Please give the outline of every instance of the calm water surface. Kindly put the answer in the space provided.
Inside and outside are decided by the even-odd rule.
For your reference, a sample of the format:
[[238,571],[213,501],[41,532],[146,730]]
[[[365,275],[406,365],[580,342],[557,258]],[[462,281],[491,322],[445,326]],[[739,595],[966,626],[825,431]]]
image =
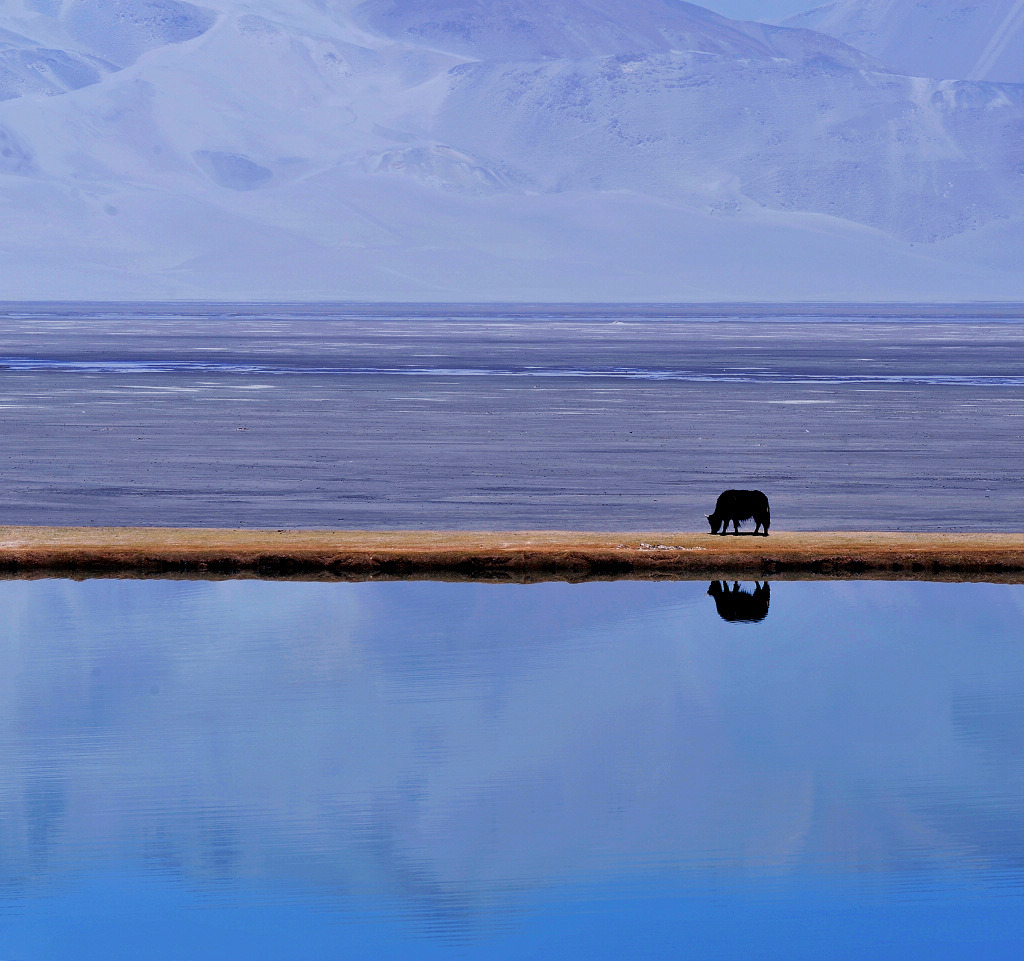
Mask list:
[[1024,936],[1024,587],[855,582],[724,585],[693,582],[521,586],[419,583],[345,584],[45,580],[0,582],[0,771],[0,959],[146,959],[521,958],[1018,958]]

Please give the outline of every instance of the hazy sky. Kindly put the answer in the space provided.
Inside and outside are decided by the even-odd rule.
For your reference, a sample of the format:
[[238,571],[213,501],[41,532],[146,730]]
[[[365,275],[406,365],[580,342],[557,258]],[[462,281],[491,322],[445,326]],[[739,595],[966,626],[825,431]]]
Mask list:
[[827,0],[692,0],[690,1],[727,16],[742,19],[773,21],[792,14],[804,11],[823,4]]

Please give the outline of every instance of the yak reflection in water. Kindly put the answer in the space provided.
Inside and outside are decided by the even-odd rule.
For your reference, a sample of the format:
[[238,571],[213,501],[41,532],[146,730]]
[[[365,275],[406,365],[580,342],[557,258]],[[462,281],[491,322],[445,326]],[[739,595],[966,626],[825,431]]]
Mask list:
[[726,581],[712,581],[707,592],[715,601],[717,612],[723,620],[733,622],[755,623],[764,620],[768,614],[770,599],[770,586],[768,582],[762,583],[756,582],[753,593],[741,587],[738,582],[733,582],[731,589]]

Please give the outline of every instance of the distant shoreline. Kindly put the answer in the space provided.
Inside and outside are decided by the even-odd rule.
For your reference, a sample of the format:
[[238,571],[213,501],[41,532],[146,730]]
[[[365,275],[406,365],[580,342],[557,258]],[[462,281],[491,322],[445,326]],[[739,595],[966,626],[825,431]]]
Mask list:
[[350,581],[408,579],[528,582],[624,579],[906,579],[1024,583],[1024,533],[945,534],[880,532],[774,532],[767,538],[750,534],[718,536],[702,533],[598,533],[555,531],[472,532],[468,531],[361,531],[82,527],[0,527],[0,577],[151,577],[205,579],[249,578]]

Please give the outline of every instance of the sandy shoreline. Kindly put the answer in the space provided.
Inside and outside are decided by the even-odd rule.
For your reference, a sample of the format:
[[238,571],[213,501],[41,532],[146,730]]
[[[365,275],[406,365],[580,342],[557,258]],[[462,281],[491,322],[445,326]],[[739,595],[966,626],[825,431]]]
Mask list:
[[50,527],[0,527],[0,577],[64,576],[237,578],[494,580],[515,582],[625,578],[904,578],[1024,582],[1024,534],[952,534],[865,532],[774,532],[770,537],[669,532],[603,533],[548,531],[477,532],[407,531],[249,530],[178,528]]

